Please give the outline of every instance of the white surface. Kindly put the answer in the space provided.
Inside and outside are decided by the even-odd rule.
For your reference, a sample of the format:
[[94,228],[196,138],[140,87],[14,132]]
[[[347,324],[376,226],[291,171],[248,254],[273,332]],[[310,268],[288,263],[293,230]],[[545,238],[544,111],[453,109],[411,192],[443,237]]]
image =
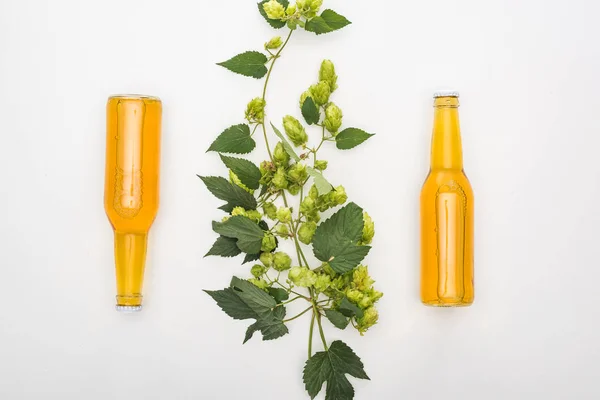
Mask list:
[[[276,68],[269,94],[274,121],[296,110],[298,95],[314,80],[321,58],[334,59],[341,79],[334,100],[344,109],[346,124],[379,133],[356,151],[341,153],[327,148],[331,181],[345,184],[351,199],[366,208],[376,221],[377,235],[367,262],[385,296],[380,303],[381,323],[364,337],[327,328],[328,339],[343,338],[363,359],[372,382],[353,380],[359,399],[598,399],[600,367],[598,288],[599,280],[600,164],[598,160],[600,93],[599,3],[595,1],[439,1],[385,2],[326,0],[325,5],[336,9],[355,23],[341,32],[323,37],[297,33]],[[306,353],[307,320],[294,321],[290,335],[277,341],[241,343],[247,323],[230,320],[201,289],[226,287],[232,273],[243,275],[246,269],[229,260],[202,257],[214,239],[209,220],[220,217],[218,205],[194,175],[224,173],[217,156],[203,151],[225,127],[242,121],[246,101],[260,93],[259,81],[233,75],[213,64],[248,49],[259,49],[274,33],[259,16],[252,1],[64,1],[2,0],[0,6],[0,169],[2,183],[0,241],[0,399],[306,399],[300,379]],[[115,313],[112,233],[103,209],[105,102],[109,94],[124,92],[159,95],[164,103],[161,209],[151,235],[143,312],[131,315]],[[459,89],[466,168],[476,193],[476,302],[468,309],[430,309],[419,304],[418,194],[427,171],[433,91],[446,88]]]

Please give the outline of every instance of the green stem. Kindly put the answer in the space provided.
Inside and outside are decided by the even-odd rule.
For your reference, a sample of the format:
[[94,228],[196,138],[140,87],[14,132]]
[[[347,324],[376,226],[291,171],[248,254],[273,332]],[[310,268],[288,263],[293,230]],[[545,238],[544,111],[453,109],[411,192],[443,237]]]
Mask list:
[[300,317],[313,308],[311,307],[309,307],[303,311],[299,314],[293,317],[282,321],[284,323],[286,323],[294,320]]
[[326,340],[324,334],[321,322],[321,315],[319,312],[316,317],[318,325],[320,335],[325,351],[328,351],[328,348]]
[[[266,97],[267,89],[270,77],[274,66],[277,59],[289,41],[293,32],[291,29],[284,43],[277,53],[274,55],[268,70],[265,81],[263,89],[262,98],[263,101],[266,101]],[[270,147],[268,140],[267,132],[266,127],[264,120],[261,124],[262,126],[265,142],[269,156],[272,162],[274,162]]]
[[289,304],[290,303],[296,300],[301,299],[301,298],[306,299],[304,296],[300,295],[292,299],[281,303],[281,305]]
[[312,355],[312,342],[314,327],[315,317],[316,319],[315,313],[313,312],[311,320],[309,333],[308,352],[308,359],[311,359]]

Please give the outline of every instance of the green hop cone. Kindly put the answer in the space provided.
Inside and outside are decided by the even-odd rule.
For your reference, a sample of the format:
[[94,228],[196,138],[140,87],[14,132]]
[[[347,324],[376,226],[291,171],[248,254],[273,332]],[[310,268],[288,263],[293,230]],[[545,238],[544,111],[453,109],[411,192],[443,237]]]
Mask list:
[[321,217],[319,212],[317,211],[319,210],[312,210],[314,211],[305,214],[309,222],[313,222],[317,223],[320,221]]
[[302,15],[307,18],[311,18],[315,17],[319,10],[322,5],[323,0],[297,0],[296,5],[298,9],[300,9]]
[[229,172],[230,182],[238,186],[246,191],[251,194],[254,194],[254,190],[251,189],[244,185],[238,177],[234,172],[230,170]]
[[320,82],[311,86],[309,90],[310,91],[310,95],[313,99],[315,103],[319,106],[326,105],[324,104],[328,103],[331,92],[329,84],[325,81],[320,81]]
[[261,178],[259,182],[263,185],[267,185],[270,184],[273,177],[273,175],[276,169],[273,163],[269,161],[263,161],[260,165],[259,169],[261,173]]
[[341,186],[336,187],[334,191],[330,192],[331,195],[332,193],[332,200],[333,200],[335,204],[340,205],[344,204],[347,201],[348,197],[343,186],[339,185]]
[[291,4],[287,6],[286,12],[287,16],[290,16],[295,14],[297,9],[295,4]]
[[341,110],[338,106],[333,103],[329,103],[325,110],[325,118],[324,123],[325,127],[330,133],[335,134],[337,133],[342,124],[342,119],[343,115]]
[[332,93],[338,88],[337,81],[337,76],[335,72],[335,67],[333,63],[329,60],[323,60],[320,68],[319,75],[319,80],[324,81],[328,83],[330,87],[330,92]]
[[304,223],[300,226],[300,227],[298,231],[298,239],[303,243],[309,245],[312,241],[312,239],[315,233],[317,228],[317,224],[315,222],[309,221]]
[[305,145],[308,140],[308,136],[306,133],[305,129],[299,121],[295,118],[289,115],[288,115],[283,118],[283,123],[284,129],[288,138],[292,141],[295,146],[300,146]]
[[372,219],[367,212],[363,212],[363,216],[364,222],[362,237],[361,241],[359,244],[363,245],[367,245],[371,243],[375,233],[375,229],[373,220]]
[[264,119],[264,111],[266,104],[265,100],[258,97],[253,99],[248,103],[245,114],[245,118],[250,122],[262,123]]
[[308,175],[305,164],[295,163],[297,164],[292,165],[288,171],[288,179],[294,183],[301,184],[308,178]]
[[348,289],[346,292],[346,296],[352,303],[359,304],[362,299],[363,299],[364,295],[360,290],[354,289]]
[[265,281],[261,279],[253,278],[247,280],[253,284],[257,287],[263,290],[266,290],[270,285]]
[[268,268],[272,267],[273,263],[273,259],[274,257],[272,253],[268,252],[262,252],[260,256],[260,260],[263,264],[264,266]]
[[290,235],[289,230],[287,225],[278,225],[276,228],[276,233],[280,236],[287,239],[289,236]]
[[263,252],[269,252],[275,249],[277,245],[277,244],[276,240],[274,236],[270,234],[265,234],[265,236],[263,236],[261,250]]
[[318,191],[318,190],[315,185],[312,185],[309,191],[309,197],[313,199],[313,200],[317,200],[319,196]]
[[286,13],[284,6],[276,0],[270,0],[262,6],[266,14],[269,19],[281,20],[285,17]]
[[328,161],[322,160],[317,160],[315,163],[315,169],[322,171],[326,170],[328,165]]
[[301,203],[300,206],[300,212],[304,214],[309,214],[315,210],[315,200],[311,197],[305,197]]
[[265,43],[265,49],[277,49],[282,46],[283,43],[281,38],[280,36],[276,36],[269,40],[269,42]]
[[318,274],[316,281],[314,285],[315,289],[319,292],[323,292],[327,290],[331,285],[331,279],[329,275],[325,274],[320,274],[319,276]]
[[377,323],[379,317],[378,312],[376,308],[372,306],[372,307],[368,308],[364,310],[363,317],[357,320],[357,328],[361,334],[361,335]]
[[290,256],[287,254],[283,252],[278,252],[274,254],[273,262],[274,262],[273,268],[278,271],[284,271],[288,269],[290,269],[292,261]]
[[288,278],[297,286],[304,287],[310,287],[315,284],[317,279],[317,275],[311,270],[306,267],[300,267],[296,266],[291,269],[288,274]]
[[263,205],[263,211],[266,216],[271,220],[275,220],[276,218],[277,207],[271,202],[268,202]]
[[262,220],[262,215],[259,211],[255,210],[246,211],[246,217],[256,222],[260,222],[261,218]]
[[255,278],[259,278],[266,272],[267,268],[262,265],[256,264],[251,269],[251,273]]
[[283,189],[287,188],[288,184],[288,180],[287,179],[285,170],[283,167],[279,167],[275,173],[272,179],[272,182],[274,186],[278,189]]
[[275,147],[273,154],[274,161],[277,166],[288,166],[290,160],[290,156],[289,155],[285,150],[282,143],[280,142],[279,141]]
[[292,218],[292,212],[290,208],[284,207],[280,207],[277,211],[277,220],[282,223],[287,223],[291,222]]
[[287,189],[290,194],[295,196],[296,195],[299,193],[301,188],[299,184],[294,183],[290,185],[289,186]]
[[366,291],[372,288],[374,281],[369,275],[368,271],[368,267],[360,265],[353,271],[353,281],[354,285],[358,290],[362,291]]
[[240,207],[234,207],[231,213],[232,216],[242,216],[246,217],[247,215],[247,214],[244,208]]

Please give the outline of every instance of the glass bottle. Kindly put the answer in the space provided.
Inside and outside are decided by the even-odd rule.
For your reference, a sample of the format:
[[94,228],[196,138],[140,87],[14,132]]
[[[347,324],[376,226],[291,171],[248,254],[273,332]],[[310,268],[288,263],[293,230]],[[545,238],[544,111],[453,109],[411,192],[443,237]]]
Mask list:
[[151,96],[119,95],[108,98],[107,109],[106,161],[104,206],[106,212],[114,231],[114,245],[117,287],[116,306],[118,311],[140,311],[142,306],[142,289],[145,265],[148,232],[156,216],[159,204],[159,176],[162,105],[160,99]]
[[431,150],[431,160],[430,171],[422,188],[420,201],[421,227],[421,297],[424,304],[432,306],[467,306],[473,303],[474,295],[473,279],[474,261],[473,247],[474,237],[474,209],[472,188],[464,172],[458,110],[459,104],[457,92],[439,92],[434,95],[434,123]]

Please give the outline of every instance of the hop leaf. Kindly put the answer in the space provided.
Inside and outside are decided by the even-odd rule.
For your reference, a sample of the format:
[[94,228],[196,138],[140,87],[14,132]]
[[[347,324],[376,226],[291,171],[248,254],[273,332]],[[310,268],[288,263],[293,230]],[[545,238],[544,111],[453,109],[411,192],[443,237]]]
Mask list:
[[238,124],[230,127],[223,131],[211,145],[207,151],[213,151],[225,153],[230,153],[245,154],[250,152],[255,148],[256,144],[250,135],[250,129],[248,125],[244,124]]
[[261,172],[257,166],[248,160],[220,155],[222,162],[235,174],[242,184],[251,189],[258,189],[261,176]]
[[346,128],[335,137],[336,141],[336,148],[343,150],[352,149],[365,141],[375,135],[366,132],[362,130],[355,128]]
[[239,54],[228,60],[217,64],[235,73],[254,78],[259,79],[265,76],[268,71],[265,65],[269,59],[263,54],[256,51],[249,51],[244,53]]
[[229,238],[224,236],[220,236],[213,245],[209,252],[203,257],[211,256],[232,257],[236,256],[242,252],[236,245],[237,239],[233,238]]
[[313,18],[305,24],[305,29],[310,32],[313,32],[318,35],[335,31],[340,29],[352,23],[343,16],[333,11],[328,9],[323,11],[321,15]]
[[307,392],[313,399],[320,392],[323,384],[327,381],[326,396],[326,400],[354,399],[354,390],[346,375],[347,374],[360,379],[370,379],[364,370],[364,366],[359,357],[344,343],[338,340],[333,342],[327,351],[317,353],[307,361],[304,370],[303,378]]
[[234,216],[223,222],[213,222],[213,230],[218,233],[226,237],[237,239],[237,245],[240,250],[250,254],[256,254],[260,253],[264,235],[263,230],[254,222],[246,217],[240,216]]
[[231,183],[224,178],[220,177],[204,177],[197,175],[205,184],[211,193],[216,197],[227,202],[228,203],[219,208],[227,212],[231,212],[236,207],[241,207],[248,210],[255,209],[257,205],[256,200],[251,194],[238,186]]
[[302,102],[301,107],[302,114],[306,122],[310,125],[315,124],[319,122],[320,116],[319,111],[312,98],[308,94]]
[[320,260],[324,262],[328,262],[333,270],[339,273],[344,273],[349,271],[356,267],[368,253],[371,247],[367,246],[360,246],[356,243],[362,238],[363,220],[362,209],[353,203],[350,203],[334,214],[326,221],[319,225],[313,238],[313,248],[315,256]]

